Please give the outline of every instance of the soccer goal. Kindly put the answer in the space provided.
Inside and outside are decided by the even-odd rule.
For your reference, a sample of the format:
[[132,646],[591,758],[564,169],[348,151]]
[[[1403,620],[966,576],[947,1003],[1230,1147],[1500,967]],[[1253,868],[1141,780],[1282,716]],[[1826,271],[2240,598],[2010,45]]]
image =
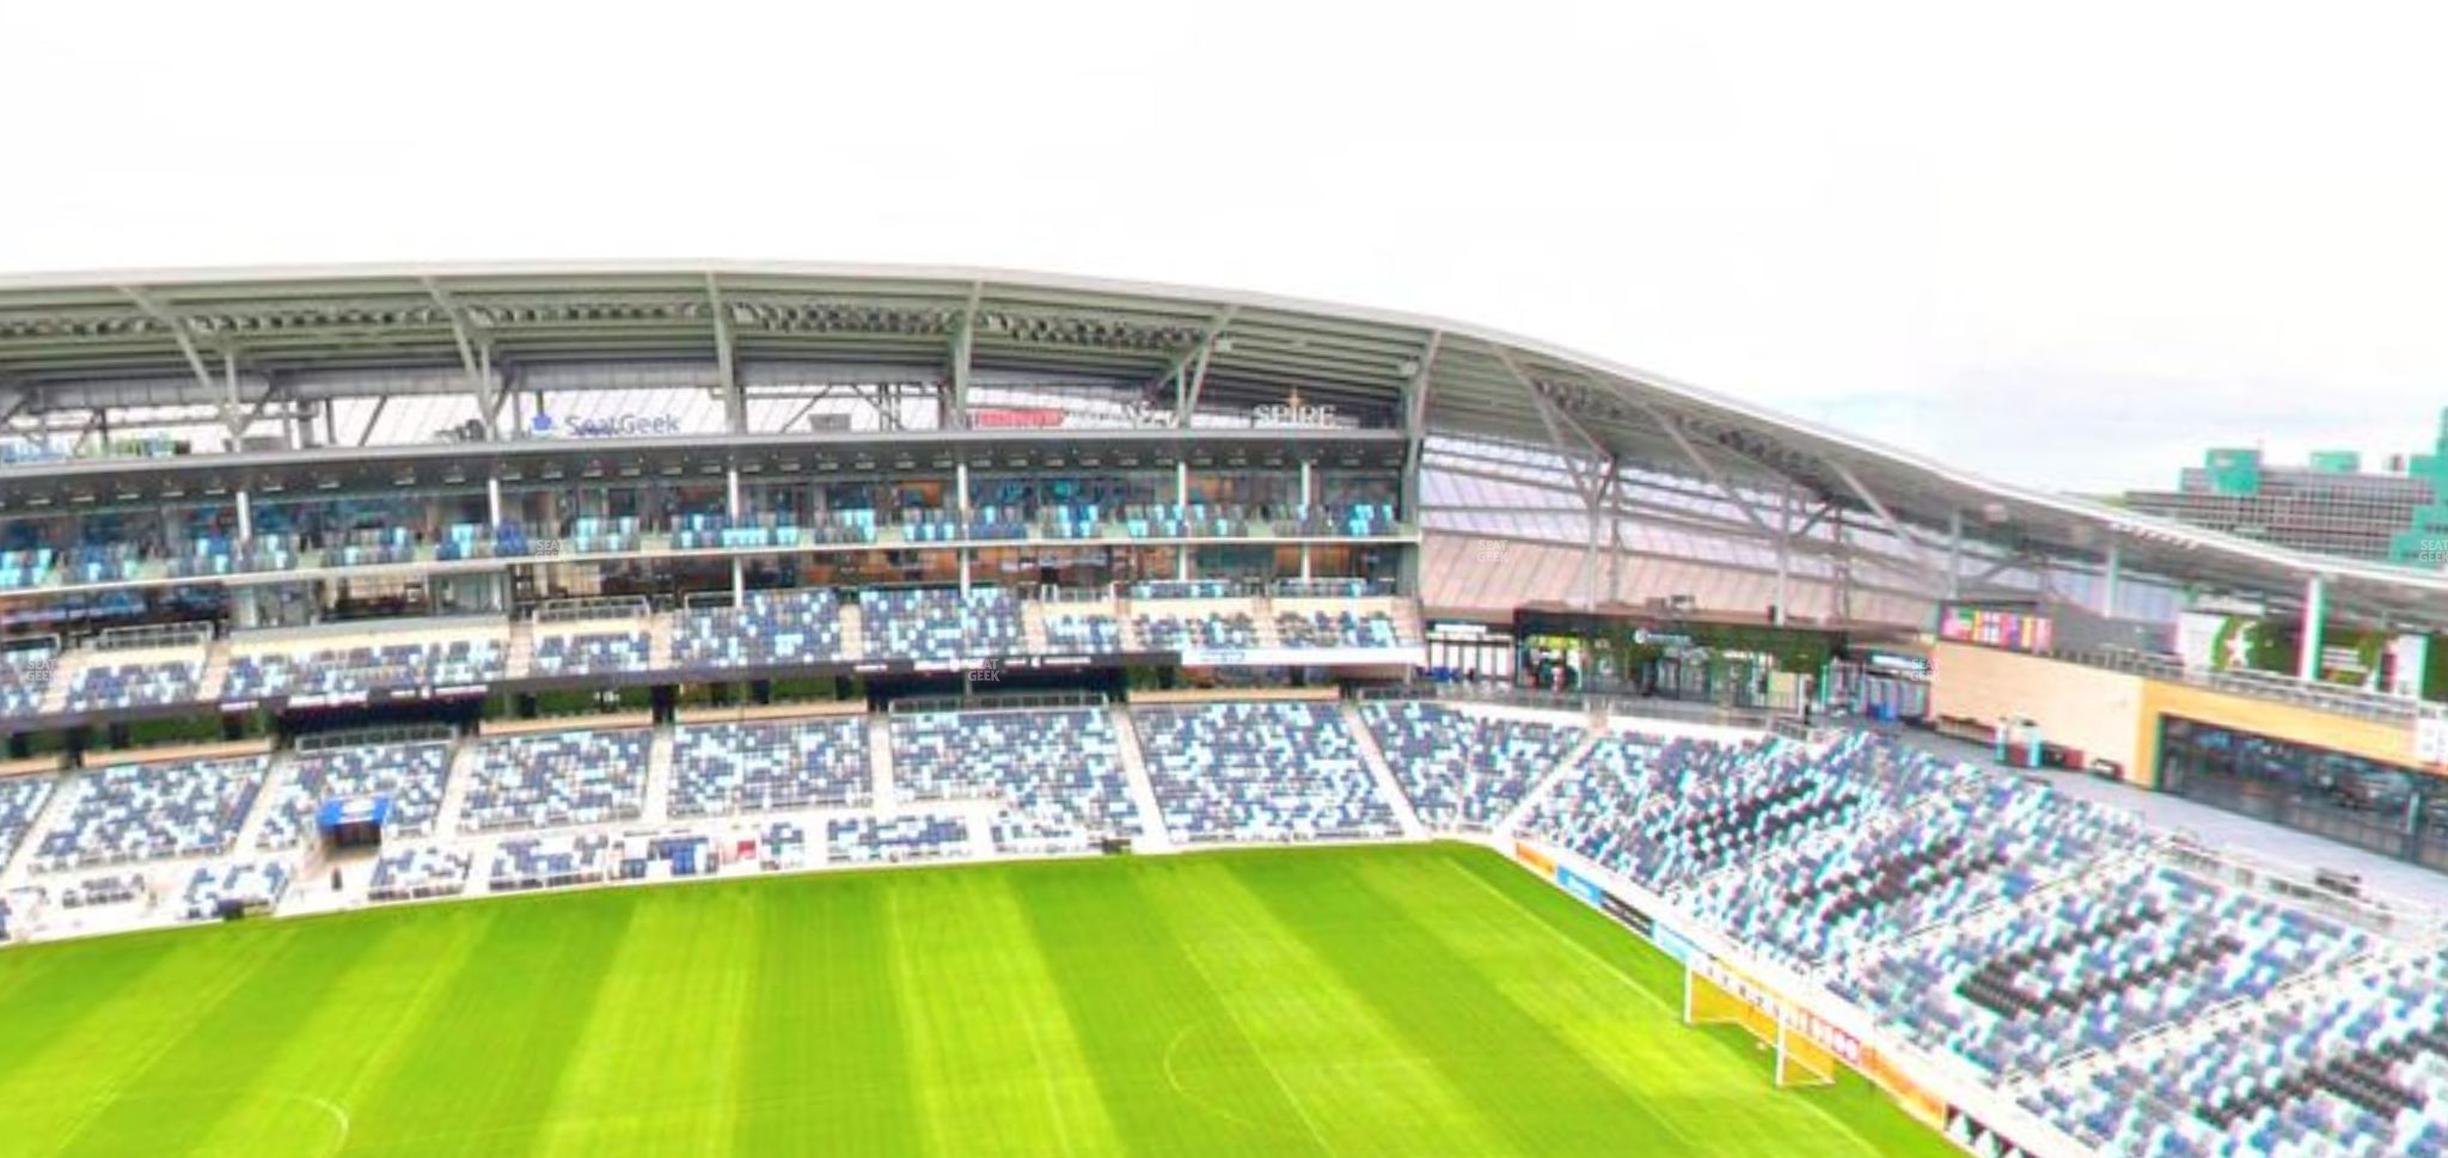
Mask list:
[[1686,964],[1683,1021],[1688,1025],[1731,1024],[1739,1027],[1775,1052],[1775,1083],[1779,1088],[1834,1085],[1838,1062],[1833,1052],[1798,1029],[1782,1003],[1771,998],[1755,999],[1728,988]]

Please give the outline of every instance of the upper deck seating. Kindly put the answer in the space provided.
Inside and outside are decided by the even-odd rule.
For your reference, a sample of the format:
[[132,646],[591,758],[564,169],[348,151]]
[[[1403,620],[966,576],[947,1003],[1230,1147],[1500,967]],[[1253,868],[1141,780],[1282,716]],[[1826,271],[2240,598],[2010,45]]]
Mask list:
[[839,605],[832,590],[818,589],[748,591],[737,608],[689,608],[675,617],[672,639],[675,665],[690,670],[818,663],[839,659],[843,653]]

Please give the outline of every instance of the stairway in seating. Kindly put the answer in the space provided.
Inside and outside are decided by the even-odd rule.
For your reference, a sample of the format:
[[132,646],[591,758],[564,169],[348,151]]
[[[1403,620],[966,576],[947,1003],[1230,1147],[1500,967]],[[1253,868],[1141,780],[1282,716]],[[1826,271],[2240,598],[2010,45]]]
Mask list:
[[531,673],[534,650],[534,625],[532,620],[516,620],[511,625],[504,658],[504,678],[510,680],[527,679]]
[[266,772],[247,816],[243,818],[229,855],[235,858],[252,857],[257,851],[257,840],[261,830],[286,794],[286,789],[296,772],[294,751],[276,748],[269,756]]
[[1535,806],[1549,794],[1554,784],[1583,763],[1607,734],[1602,728],[1587,728],[1581,740],[1554,765],[1537,777],[1514,809],[1494,826],[1491,834],[1500,838],[1516,836],[1520,825]]
[[471,735],[455,741],[448,762],[448,768],[442,800],[435,817],[433,832],[437,839],[452,839],[461,835],[460,815],[469,784],[473,779],[477,755],[481,742],[479,738]]
[[1380,792],[1392,810],[1405,838],[1422,839],[1431,834],[1417,815],[1415,808],[1387,760],[1372,731],[1368,728],[1355,703],[1346,701],[1338,705],[1343,726],[1351,736],[1365,766],[1375,778]]
[[900,801],[894,786],[894,769],[888,713],[871,713],[866,718],[870,762],[874,778],[872,808],[879,813],[892,810]]
[[1117,753],[1131,797],[1141,813],[1143,833],[1136,844],[1145,851],[1166,852],[1175,850],[1159,801],[1147,772],[1143,751],[1133,718],[1127,707],[1117,703],[1107,708],[1117,747]]
[[195,697],[201,702],[211,703],[221,701],[231,660],[229,641],[225,639],[216,639],[206,644]]
[[836,606],[839,625],[839,658],[844,662],[853,663],[866,659],[863,629],[863,612],[855,601],[842,601]]
[[1020,608],[1023,648],[1026,653],[1042,655],[1053,650],[1048,646],[1045,622],[1045,603],[1033,600],[1021,602]]
[[652,730],[649,743],[649,761],[642,802],[641,821],[647,823],[660,823],[668,817],[668,803],[674,763],[675,730],[668,726],[658,726]]
[[37,713],[47,715],[65,712],[70,687],[74,684],[93,657],[103,654],[86,649],[75,649],[56,652],[49,681],[36,707]]
[[82,795],[83,787],[77,770],[67,768],[53,778],[52,788],[43,805],[36,811],[15,850],[5,862],[0,862],[0,892],[20,884],[31,871],[32,860],[43,835],[51,830],[71,807],[71,798]]

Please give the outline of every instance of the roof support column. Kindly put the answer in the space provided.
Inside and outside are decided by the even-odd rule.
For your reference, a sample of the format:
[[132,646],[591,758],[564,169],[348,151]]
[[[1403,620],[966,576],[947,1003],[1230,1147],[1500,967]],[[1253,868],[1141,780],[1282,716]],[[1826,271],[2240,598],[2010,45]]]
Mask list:
[[1783,485],[1780,496],[1779,519],[1775,538],[1776,566],[1770,622],[1772,626],[1785,624],[1789,616],[1788,608],[1794,496],[1792,483],[1789,478]]
[[740,472],[735,464],[726,468],[726,516],[732,526],[740,525],[744,513],[742,497],[742,482]]
[[2119,546],[2112,541],[2107,548],[2104,560],[2098,612],[2104,618],[2115,619],[2121,576],[2121,555]]
[[253,540],[253,528],[250,496],[247,490],[242,487],[234,491],[235,506],[238,534],[242,544]]
[[2298,679],[2306,683],[2318,681],[2324,644],[2324,621],[2326,613],[2326,584],[2323,576],[2316,574],[2307,579],[2304,600],[2303,623],[2299,649]]
[[714,333],[719,386],[724,400],[727,431],[736,434],[746,433],[748,429],[744,393],[736,368],[732,329],[727,311],[714,274],[707,273],[705,283]]
[[498,533],[498,529],[503,525],[503,504],[501,484],[498,475],[488,475],[486,481],[489,525]]
[[1960,598],[1964,530],[1962,512],[1958,509],[1951,509],[1949,513],[1949,533],[1948,556],[1944,590],[1948,600]]
[[[1297,506],[1304,522],[1308,517],[1313,500],[1313,462],[1304,458],[1299,465],[1299,486]],[[1300,531],[1304,538],[1299,547],[1299,578],[1306,583],[1313,577],[1312,545],[1307,539],[1307,533],[1305,528]]]
[[[1176,463],[1176,517],[1186,519],[1189,491],[1187,464],[1185,460]],[[1177,547],[1176,579],[1186,581],[1191,578],[1191,550],[1185,542]]]

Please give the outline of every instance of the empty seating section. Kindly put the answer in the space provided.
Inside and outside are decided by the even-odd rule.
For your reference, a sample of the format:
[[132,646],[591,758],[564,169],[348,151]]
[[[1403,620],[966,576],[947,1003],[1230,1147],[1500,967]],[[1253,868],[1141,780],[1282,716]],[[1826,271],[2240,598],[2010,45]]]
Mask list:
[[927,813],[882,817],[867,815],[833,818],[826,822],[827,859],[836,864],[900,863],[966,856],[970,850],[970,835],[966,823],[957,816]]
[[635,838],[623,841],[613,871],[614,879],[630,881],[715,874],[719,867],[712,838],[697,833]]
[[54,778],[41,775],[24,775],[0,778],[0,867],[5,867],[37,821],[54,788]]
[[377,744],[297,753],[256,835],[258,848],[266,850],[296,848],[307,839],[319,808],[327,800],[383,795],[390,797],[390,811],[383,825],[385,839],[431,836],[443,800],[452,748],[446,741],[406,744]]
[[113,765],[77,774],[62,790],[76,793],[36,849],[35,868],[48,871],[178,857],[224,854],[229,850],[263,783],[268,757]]
[[832,590],[821,589],[749,591],[737,608],[689,608],[673,620],[673,662],[684,670],[829,662],[843,656],[840,610]]
[[2291,977],[2334,965],[2368,948],[2368,938],[2331,921],[2162,866],[2131,864],[2033,898],[1998,922],[1948,931],[1848,971],[1834,986],[1922,1039],[1952,1051],[1994,1074],[2036,1070],[2084,1049],[2108,1049],[2145,1030],[2185,1019],[2225,1002],[2261,996]]
[[1977,775],[1930,756],[1856,734],[1819,757],[1801,745],[1775,741],[1741,743],[1609,737],[1594,745],[1581,764],[1561,777],[1525,820],[1523,828],[1662,892],[1677,888],[1704,874],[1855,824],[1871,814]]
[[1056,653],[1093,654],[1113,654],[1124,650],[1120,623],[1109,613],[1097,612],[1048,610],[1042,618],[1043,634],[1047,650]]
[[1171,838],[1183,844],[1397,836],[1400,828],[1333,704],[1306,702],[1250,702],[1140,708],[1135,716],[1149,776]]
[[1430,701],[1370,702],[1361,706],[1362,717],[1422,822],[1435,829],[1486,831],[1505,818],[1586,736],[1583,728],[1540,721],[1474,714]]
[[966,595],[947,589],[862,590],[859,599],[866,657],[871,659],[892,658],[923,662],[945,662],[1021,654],[1026,650],[1018,603],[1008,592],[998,588],[974,588]]
[[981,505],[970,509],[965,520],[959,511],[917,508],[900,511],[899,525],[905,540],[915,543],[946,543],[967,540],[1021,540],[1028,537],[1029,526],[1022,511],[1012,506]]
[[1245,610],[1215,611],[1140,610],[1135,616],[1135,627],[1145,646],[1154,651],[1169,651],[1235,649],[1248,650],[1261,645],[1253,615]]
[[793,869],[806,867],[808,854],[808,837],[804,827],[792,821],[777,821],[763,827],[758,834],[761,867],[767,870]]
[[737,520],[718,514],[690,514],[678,517],[672,533],[672,547],[678,550],[743,549],[789,547],[801,545],[802,536],[793,515],[756,515]]
[[225,902],[245,909],[266,908],[276,905],[287,891],[294,874],[286,862],[267,860],[200,866],[191,875],[182,898],[182,916],[188,920],[208,920],[219,916]]
[[473,833],[635,820],[642,812],[650,733],[642,729],[608,731],[574,731],[483,739],[471,757],[461,816],[461,829]]
[[1279,527],[1279,531],[1310,537],[1364,537],[1390,535],[1398,531],[1393,505],[1381,503],[1356,503],[1296,508],[1294,517],[1287,526]]
[[291,570],[300,564],[300,554],[293,537],[281,534],[260,534],[244,541],[221,536],[200,536],[185,541],[184,550],[169,560],[168,569],[174,579]]
[[342,567],[401,564],[415,561],[417,553],[417,539],[407,527],[393,527],[346,531],[321,552],[321,564],[327,567]]
[[140,873],[119,873],[80,879],[60,887],[57,894],[58,903],[64,908],[75,909],[130,903],[149,895],[149,885]]
[[870,763],[865,716],[783,722],[722,723],[684,726],[677,730],[668,813],[675,818],[733,815],[746,812],[866,806],[872,798],[874,774]]
[[487,884],[492,891],[516,891],[564,887],[602,881],[606,875],[612,842],[611,837],[601,834],[568,834],[556,836],[506,839],[496,846]]
[[368,892],[369,897],[376,901],[416,900],[459,895],[464,891],[473,858],[467,851],[430,846],[413,846],[384,852],[377,859]]
[[1939,794],[1930,800],[1871,817],[1836,838],[1710,876],[1680,899],[1695,916],[1763,952],[1801,965],[1841,959],[1873,944],[2027,895],[2042,884],[2082,871],[2104,854],[2140,846],[2146,836],[2136,815],[2090,805],[2043,786],[2014,779],[1999,779]]
[[71,712],[101,711],[186,703],[199,700],[205,663],[200,653],[166,658],[133,658],[107,663],[98,656],[81,668],[69,688],[64,705]]
[[236,700],[285,696],[293,698],[337,698],[384,690],[466,686],[491,682],[504,676],[504,639],[490,635],[323,646],[303,644],[285,648],[266,648],[234,654],[222,698]]
[[916,801],[989,800],[1001,806],[990,833],[999,851],[1046,853],[1088,851],[1099,837],[1137,837],[1143,823],[1123,773],[1117,738],[1104,708],[1080,707],[1070,709],[913,713],[892,716],[890,727],[896,793]]
[[642,627],[544,633],[540,628],[535,635],[531,658],[531,675],[539,676],[586,675],[647,671],[654,667],[651,632]]
[[2199,1156],[2236,1154],[2437,1156],[2448,1152],[2448,960],[2434,954],[2331,980],[2282,997],[2257,1017],[2219,1034],[2127,1059],[2074,1083],[2042,1087],[2024,1101],[2109,1153]]
[[445,527],[436,540],[434,557],[440,562],[469,559],[526,557],[534,553],[534,547],[523,528],[514,522],[494,526],[478,523],[460,523]]
[[49,583],[58,563],[58,552],[50,547],[32,547],[18,549],[0,550],[0,589],[15,589],[41,586]]
[[1403,639],[1394,619],[1384,611],[1372,611],[1357,615],[1349,610],[1330,612],[1320,610],[1303,614],[1287,611],[1276,614],[1276,628],[1280,644],[1285,647],[1310,648],[1388,649],[1402,646]]
[[605,553],[628,553],[638,551],[642,542],[641,523],[637,517],[582,517],[571,520],[562,545],[566,553],[581,555]]
[[33,715],[42,707],[56,667],[59,652],[49,647],[37,649],[0,650],[0,717]]

